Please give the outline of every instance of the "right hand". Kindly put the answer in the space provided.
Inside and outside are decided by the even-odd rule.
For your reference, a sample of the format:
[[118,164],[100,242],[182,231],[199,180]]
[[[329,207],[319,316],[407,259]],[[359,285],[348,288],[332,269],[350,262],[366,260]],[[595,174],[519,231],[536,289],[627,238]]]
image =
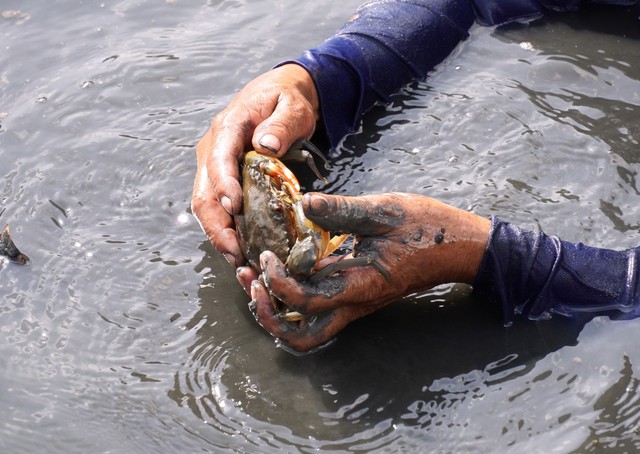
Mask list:
[[209,129],[197,145],[197,166],[192,199],[192,210],[212,244],[237,271],[237,278],[249,294],[251,282],[258,276],[251,268],[242,266],[245,261],[239,246],[232,216],[240,211],[242,206],[242,191],[239,166],[245,152],[251,149],[268,155],[282,156],[296,139],[312,137],[319,115],[319,103],[314,83],[307,71],[297,64],[286,64],[261,75],[246,85],[234,98],[225,109],[214,118]]
[[[362,266],[346,269],[320,280],[298,280],[288,272],[284,264],[272,252],[264,251],[260,257],[264,280],[255,282],[252,288],[252,298],[255,302],[257,320],[265,329],[293,350],[308,351],[328,341],[353,320],[376,311],[410,293],[427,289],[437,285],[451,282],[472,283],[478,271],[489,239],[491,224],[490,220],[421,195],[397,193],[368,195],[351,197],[316,193],[306,193],[302,202],[305,215],[324,229],[334,232],[349,232],[356,235],[353,256],[366,257],[376,262],[379,268],[372,266]],[[307,316],[302,322],[290,322],[284,320],[271,304],[271,294],[292,310]]]

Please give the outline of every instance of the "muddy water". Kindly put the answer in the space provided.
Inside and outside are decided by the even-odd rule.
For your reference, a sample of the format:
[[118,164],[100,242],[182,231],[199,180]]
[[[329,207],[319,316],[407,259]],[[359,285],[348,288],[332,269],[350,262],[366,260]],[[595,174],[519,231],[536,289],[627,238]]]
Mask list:
[[[27,268],[0,262],[0,451],[6,452],[332,452],[361,451],[595,452],[604,447],[633,451],[638,444],[640,321],[554,320],[503,327],[497,310],[462,286],[446,286],[408,298],[349,327],[331,348],[301,359],[276,348],[252,318],[232,271],[208,244],[189,211],[195,144],[210,120],[242,85],[277,62],[321,41],[345,21],[360,2],[230,1],[4,1],[1,6],[0,121],[0,222],[10,224],[17,243],[33,260]],[[636,179],[639,163],[640,63],[637,24],[630,14],[595,14],[557,17],[539,25],[498,30],[479,28],[427,81],[409,86],[388,106],[374,109],[366,118],[361,132],[346,139],[334,154],[329,186],[313,186],[333,193],[356,194],[391,190],[420,192],[486,216],[491,215],[597,246],[623,248],[639,244],[639,192]]]

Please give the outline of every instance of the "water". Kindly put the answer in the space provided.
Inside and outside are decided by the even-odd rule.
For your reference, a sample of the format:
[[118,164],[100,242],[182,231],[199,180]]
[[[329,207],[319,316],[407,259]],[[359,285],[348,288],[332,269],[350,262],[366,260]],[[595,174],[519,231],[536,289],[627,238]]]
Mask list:
[[[17,243],[33,260],[27,268],[0,262],[0,451],[5,452],[345,452],[349,451],[510,452],[560,452],[635,451],[639,443],[638,349],[640,321],[616,322],[601,318],[589,321],[555,319],[503,329],[498,310],[460,286],[446,286],[408,298],[349,327],[332,347],[312,357],[295,357],[277,348],[247,311],[248,298],[235,282],[233,272],[208,244],[189,210],[197,141],[213,117],[249,79],[328,36],[345,21],[361,1],[329,2],[261,1],[66,1],[46,2],[4,0],[0,9],[2,60],[0,66],[0,221],[10,224]],[[390,106],[375,108],[366,118],[361,132],[347,139],[334,155],[329,187],[313,186],[333,193],[356,194],[391,190],[420,192],[483,215],[495,214],[513,222],[598,246],[624,248],[639,244],[638,196],[640,76],[637,23],[629,13],[611,14],[597,11],[587,16],[560,16],[540,25],[499,30],[474,28],[471,38],[425,82],[410,85]]]

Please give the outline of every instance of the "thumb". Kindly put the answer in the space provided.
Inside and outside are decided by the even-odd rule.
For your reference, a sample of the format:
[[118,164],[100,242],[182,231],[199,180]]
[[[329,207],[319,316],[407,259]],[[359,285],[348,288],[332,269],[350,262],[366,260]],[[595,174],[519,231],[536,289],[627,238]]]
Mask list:
[[312,136],[316,125],[316,119],[315,114],[309,103],[299,98],[289,99],[285,96],[281,96],[271,115],[255,129],[252,141],[255,150],[261,153],[272,155],[283,156],[295,141],[301,138],[308,138]]
[[346,232],[364,236],[381,235],[387,233],[397,226],[403,223],[405,215],[401,205],[392,195],[371,195],[354,197],[314,193],[306,193],[303,198],[302,204],[305,215],[311,220],[326,230],[337,232]]

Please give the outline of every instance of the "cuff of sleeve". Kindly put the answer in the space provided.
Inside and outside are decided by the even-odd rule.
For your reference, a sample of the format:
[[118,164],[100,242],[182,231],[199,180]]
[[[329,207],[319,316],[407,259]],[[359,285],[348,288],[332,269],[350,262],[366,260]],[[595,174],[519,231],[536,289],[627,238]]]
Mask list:
[[[318,96],[320,108],[320,114],[327,138],[331,147],[336,147],[344,136],[357,130],[362,113],[363,104],[360,100],[364,97],[364,86],[369,81],[365,79],[366,75],[352,70],[350,60],[359,61],[358,51],[349,40],[335,37],[318,47],[304,52],[299,58],[282,62],[278,66],[291,63],[300,65],[308,72],[313,79]],[[339,45],[333,41],[340,41]]]
[[637,248],[621,251],[590,247],[580,243],[570,243],[553,236],[548,236],[541,232],[527,231],[493,217],[488,245],[474,284],[474,290],[493,296],[501,305],[505,323],[509,325],[518,314],[531,319],[549,318],[553,313],[569,316],[581,313],[590,313],[594,315],[607,315],[617,318],[633,318],[640,315],[640,294],[637,277],[639,260]]

